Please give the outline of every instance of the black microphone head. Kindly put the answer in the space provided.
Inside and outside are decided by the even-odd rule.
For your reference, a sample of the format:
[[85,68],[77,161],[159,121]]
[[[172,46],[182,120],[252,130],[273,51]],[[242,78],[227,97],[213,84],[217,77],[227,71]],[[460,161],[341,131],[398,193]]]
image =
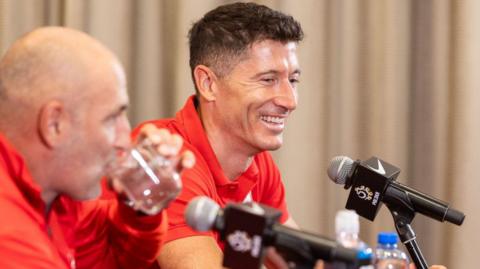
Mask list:
[[347,178],[353,166],[354,162],[352,159],[346,156],[336,156],[330,161],[329,166],[327,170],[327,173],[330,179],[337,184],[345,185]]
[[220,209],[220,206],[215,202],[209,198],[205,196],[196,197],[190,201],[185,212],[185,216],[186,222],[189,226],[195,230],[200,231],[207,231],[213,228],[217,216]]

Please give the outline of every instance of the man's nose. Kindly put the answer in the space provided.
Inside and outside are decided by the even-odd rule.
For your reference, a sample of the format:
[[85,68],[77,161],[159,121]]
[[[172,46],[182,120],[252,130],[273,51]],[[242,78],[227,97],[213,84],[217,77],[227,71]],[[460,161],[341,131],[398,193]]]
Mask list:
[[280,106],[285,108],[286,110],[291,111],[295,110],[298,102],[298,97],[297,90],[293,84],[288,80],[287,80],[282,83],[281,83],[278,95],[274,100],[275,105]]
[[126,116],[122,116],[117,120],[116,127],[116,138],[114,143],[115,147],[119,150],[127,150],[131,145],[131,140],[130,136],[131,128],[130,124]]

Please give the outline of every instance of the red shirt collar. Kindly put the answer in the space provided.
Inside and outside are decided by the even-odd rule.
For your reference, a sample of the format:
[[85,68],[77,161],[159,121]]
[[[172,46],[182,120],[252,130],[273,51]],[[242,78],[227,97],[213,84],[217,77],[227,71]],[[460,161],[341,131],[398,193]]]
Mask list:
[[[212,148],[207,137],[198,113],[196,109],[198,102],[194,94],[186,100],[187,101],[183,108],[175,115],[178,122],[182,123],[185,129],[187,141],[196,148],[205,160],[215,180],[216,185],[220,186],[232,184],[232,181],[227,178],[224,173]],[[235,180],[233,182],[237,181],[240,177],[245,177],[250,180],[254,180],[258,174],[258,166],[254,160],[247,170]]]
[[28,201],[32,207],[42,215],[45,213],[45,204],[41,197],[41,188],[33,179],[27,167],[24,159],[14,147],[8,141],[0,132],[0,168],[3,168],[13,181],[13,182]]
[[[16,201],[19,203],[27,203],[33,210],[37,214],[30,214],[42,228],[44,232],[48,234],[63,260],[70,265],[74,260],[74,251],[70,248],[65,240],[64,231],[58,219],[57,213],[65,213],[68,208],[64,207],[68,204],[63,204],[60,199],[56,199],[52,206],[50,213],[55,211],[55,214],[49,214],[45,218],[46,205],[41,196],[41,188],[33,179],[27,167],[24,159],[20,154],[7,140],[0,132],[0,171],[4,171],[7,175],[7,180],[11,180],[12,184],[8,184],[10,189],[7,189],[7,194],[12,195],[11,199],[17,199],[24,198],[24,201]],[[76,219],[70,216],[70,227],[73,227]],[[25,208],[26,214],[33,212]]]

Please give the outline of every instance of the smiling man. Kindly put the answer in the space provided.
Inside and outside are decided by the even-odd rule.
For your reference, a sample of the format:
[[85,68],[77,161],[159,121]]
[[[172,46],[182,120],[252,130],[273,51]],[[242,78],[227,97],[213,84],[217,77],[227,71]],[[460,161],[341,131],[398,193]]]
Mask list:
[[197,162],[194,168],[183,174],[184,189],[168,209],[169,225],[166,241],[159,258],[160,268],[217,268],[221,266],[222,252],[218,242],[218,235],[213,232],[201,233],[194,231],[187,226],[184,219],[184,211],[191,198],[202,195],[210,197],[222,206],[229,202],[239,202],[251,200],[274,207],[282,211],[281,223],[293,225],[286,207],[284,186],[278,169],[268,151],[278,149],[283,143],[282,135],[288,118],[297,106],[297,87],[300,71],[296,53],[297,43],[302,40],[303,34],[300,24],[291,17],[264,6],[252,3],[236,3],[219,7],[209,12],[192,26],[189,34],[191,71],[197,94],[190,97],[174,119],[161,120],[149,122],[161,127],[165,127],[185,138],[185,147],[194,151]]

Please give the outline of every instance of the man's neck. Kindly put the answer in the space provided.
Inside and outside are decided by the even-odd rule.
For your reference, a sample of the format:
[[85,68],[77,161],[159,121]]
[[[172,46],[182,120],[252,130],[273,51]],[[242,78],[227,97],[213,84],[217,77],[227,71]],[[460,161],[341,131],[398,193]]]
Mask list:
[[239,149],[232,147],[233,143],[225,143],[225,141],[232,141],[227,138],[222,138],[217,134],[207,133],[207,137],[224,173],[228,179],[233,180],[235,179],[247,170],[251,163],[253,159],[253,155],[246,154]]
[[[23,158],[30,174],[35,182],[38,184],[41,190],[40,196],[45,204],[45,216],[50,211],[51,205],[58,195],[58,193],[50,189],[47,181],[51,179],[51,175],[45,166],[43,161],[39,160],[48,160],[35,145],[39,145],[38,141],[33,141],[32,136],[35,140],[38,138],[33,135],[21,136],[15,135],[22,129],[0,128],[3,134]],[[24,137],[28,137],[28,139],[24,139]],[[13,124],[9,126],[14,126]]]
[[245,148],[237,147],[238,143],[235,143],[234,138],[228,136],[227,133],[219,129],[206,117],[202,114],[199,106],[197,110],[207,137],[210,144],[221,167],[224,173],[228,179],[233,180],[235,179],[247,170],[253,159],[254,154],[245,150]]
[[39,161],[37,161],[41,159],[48,160],[50,159],[40,154],[37,155],[42,157],[32,157],[37,154],[33,146],[31,146],[30,151],[26,150],[21,150],[22,154],[24,157],[26,164],[33,179],[39,186],[41,190],[40,194],[41,198],[45,204],[45,216],[47,216],[53,202],[57,198],[58,194],[56,191],[54,191],[50,184],[50,181],[54,175]]
[[49,213],[53,202],[56,198],[59,195],[55,193],[47,191],[42,191],[41,196],[42,199],[45,203],[45,216],[48,216],[48,212]]

